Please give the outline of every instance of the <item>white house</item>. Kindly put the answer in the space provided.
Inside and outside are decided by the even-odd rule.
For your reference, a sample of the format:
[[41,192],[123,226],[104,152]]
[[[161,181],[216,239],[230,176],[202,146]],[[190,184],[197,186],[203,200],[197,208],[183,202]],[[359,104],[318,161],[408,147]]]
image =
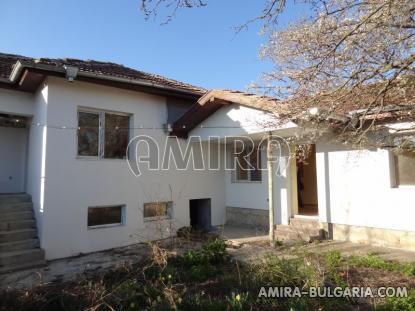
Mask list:
[[[274,137],[294,137],[301,128],[294,122],[274,126],[275,115],[271,113],[273,102],[256,96],[230,91],[210,91],[163,77],[138,71],[111,63],[70,59],[36,59],[0,53],[0,194],[0,271],[28,267],[53,259],[113,248],[168,236],[181,227],[192,225],[207,228],[227,223],[246,226],[268,226],[268,180],[266,170],[266,150],[259,143],[264,135],[271,131]],[[311,146],[307,164],[298,163],[289,153],[295,151],[295,144],[284,145],[274,176],[274,205],[277,234],[291,234],[301,226],[324,230],[326,237],[415,249],[415,234],[413,198],[415,194],[415,159],[402,155],[396,156],[386,149],[354,150],[335,143],[329,133],[322,136]],[[161,151],[176,141],[184,151],[191,136],[199,136],[202,148],[195,148],[194,158],[210,159],[211,168],[189,167],[185,170],[176,169],[174,159],[168,158],[169,169],[140,168],[141,175],[137,176],[131,168],[131,158],[136,159],[135,151],[127,157],[127,144],[132,138],[145,135],[151,137]],[[253,170],[227,169],[226,164],[238,155],[235,141],[252,138],[255,150],[248,158]]]

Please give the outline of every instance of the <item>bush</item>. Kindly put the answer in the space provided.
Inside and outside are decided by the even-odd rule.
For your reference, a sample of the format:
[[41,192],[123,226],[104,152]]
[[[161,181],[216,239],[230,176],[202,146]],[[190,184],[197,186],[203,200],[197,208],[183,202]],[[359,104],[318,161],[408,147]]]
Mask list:
[[305,280],[303,271],[301,271],[301,260],[295,259],[290,260],[278,258],[275,254],[266,254],[264,262],[252,265],[250,270],[257,284],[263,284],[260,286],[300,286],[304,284]]
[[340,252],[336,250],[328,252],[325,255],[325,259],[327,266],[330,270],[332,269],[336,269],[340,267],[343,260],[343,259]]
[[413,290],[409,292],[407,297],[392,297],[386,298],[384,304],[379,308],[380,310],[397,311],[415,311],[415,290]]
[[213,241],[208,243],[207,243],[202,246],[202,255],[209,263],[214,264],[222,264],[228,261],[229,257],[229,255],[226,250],[226,246],[224,242],[221,240],[217,239]]
[[187,252],[183,255],[183,262],[185,266],[190,267],[196,265],[206,264],[210,264],[214,265],[227,263],[230,258],[228,252],[227,254],[226,246],[224,242],[220,240],[216,240],[207,243],[202,246],[201,250],[191,250]]
[[372,253],[365,256],[360,257],[354,256],[349,258],[349,264],[354,266],[386,270],[404,273],[406,275],[411,276],[415,276],[415,263],[402,263],[391,261],[387,261],[381,258],[377,255]]
[[214,275],[219,268],[220,270],[220,265],[228,262],[229,256],[226,250],[226,246],[223,241],[219,240],[215,240],[204,244],[200,250],[190,250],[186,252],[183,256],[181,260],[182,268],[184,268],[189,272],[183,275],[183,279],[188,279],[198,281],[202,281]]

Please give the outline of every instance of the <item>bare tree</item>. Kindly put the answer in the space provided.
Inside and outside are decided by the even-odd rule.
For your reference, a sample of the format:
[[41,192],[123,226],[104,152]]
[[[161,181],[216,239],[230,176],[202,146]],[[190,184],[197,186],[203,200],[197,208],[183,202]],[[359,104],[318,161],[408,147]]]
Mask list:
[[[182,8],[197,8],[204,7],[208,5],[208,0],[141,0],[141,8],[145,15],[147,19],[151,17],[157,16],[159,11],[163,9],[167,9],[166,17],[164,23],[168,23],[175,15],[178,10]],[[276,24],[278,16],[283,10],[285,6],[286,0],[263,0],[261,5],[263,8],[258,16],[254,17],[245,24],[237,27],[238,30],[248,26],[251,23],[257,21],[264,21],[268,24]],[[306,0],[301,0],[300,2],[308,1]]]
[[[262,56],[271,60],[274,64],[274,70],[265,75],[268,83],[265,87],[280,98],[310,99],[319,100],[328,96],[333,99],[333,109],[337,104],[344,104],[343,98],[349,98],[355,90],[370,97],[364,105],[372,110],[380,106],[390,90],[404,77],[414,73],[415,51],[414,45],[415,41],[415,3],[411,0],[317,0],[309,2],[312,12],[311,17],[297,22],[282,30],[271,32],[268,44],[262,49]],[[378,87],[368,89],[369,85]]]
[[[255,21],[260,21],[267,27],[269,38],[268,42],[261,51],[261,56],[272,61],[273,69],[265,75],[262,82],[250,86],[254,89],[286,101],[286,108],[279,106],[277,113],[281,120],[303,113],[312,107],[318,107],[327,112],[321,119],[326,122],[330,115],[347,115],[346,119],[337,118],[344,125],[341,131],[353,134],[359,144],[366,133],[375,127],[379,120],[385,118],[385,112],[414,109],[415,87],[413,75],[415,71],[415,2],[411,0],[303,0],[310,8],[307,18],[300,19],[283,29],[274,28],[286,4],[286,0],[265,0],[259,15],[237,29],[244,27]],[[142,0],[144,11],[151,14],[163,3],[175,4],[175,8],[185,7],[204,6],[207,2],[179,0]],[[413,112],[409,115],[405,111],[401,119],[413,117]],[[351,111],[357,112],[352,115]]]
[[203,7],[207,5],[207,2],[200,0],[141,0],[141,8],[145,15],[147,19],[157,16],[159,11],[164,8],[168,8],[167,16],[165,19],[164,24],[170,22],[180,8],[186,8]]

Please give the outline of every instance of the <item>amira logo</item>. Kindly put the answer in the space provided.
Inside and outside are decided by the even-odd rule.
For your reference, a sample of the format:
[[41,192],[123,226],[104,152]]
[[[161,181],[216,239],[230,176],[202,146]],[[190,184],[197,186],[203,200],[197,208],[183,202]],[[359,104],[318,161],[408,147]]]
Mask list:
[[[181,140],[174,136],[168,136],[163,139],[156,139],[148,135],[139,135],[131,139],[128,144],[126,152],[129,168],[133,175],[137,177],[141,176],[144,170],[151,171],[166,171],[175,170],[182,171],[193,170],[200,171],[207,170],[212,171],[223,170],[234,170],[237,168],[244,171],[257,170],[267,170],[267,165],[255,166],[248,160],[252,157],[261,158],[263,151],[267,156],[267,161],[273,161],[276,173],[279,174],[288,167],[290,154],[290,145],[284,138],[277,136],[265,136],[255,142],[250,136],[228,137],[221,138],[216,136],[211,136],[203,142],[201,136],[191,136],[186,140]],[[271,146],[271,156],[266,151],[268,146]]]

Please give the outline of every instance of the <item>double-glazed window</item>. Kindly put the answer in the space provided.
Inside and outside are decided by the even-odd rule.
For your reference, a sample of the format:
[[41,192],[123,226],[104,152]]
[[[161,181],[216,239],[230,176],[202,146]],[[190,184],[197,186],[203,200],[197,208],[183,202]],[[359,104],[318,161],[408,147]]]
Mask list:
[[395,186],[415,186],[415,152],[411,151],[405,151],[398,154],[393,155],[394,163],[394,179]]
[[171,208],[172,202],[151,202],[149,203],[144,203],[144,205],[143,214],[144,218],[150,218],[165,217],[169,217],[170,212]]
[[257,182],[262,180],[261,167],[261,149],[257,147],[247,150],[240,152],[239,151],[235,152],[235,161],[236,165],[235,174],[234,178],[235,182]]
[[130,116],[126,114],[122,114],[99,111],[78,110],[78,156],[107,158],[112,159],[125,159],[129,138]]
[[92,207],[88,207],[88,227],[96,227],[110,225],[121,225],[123,222],[123,213],[124,205],[116,205],[114,206]]

